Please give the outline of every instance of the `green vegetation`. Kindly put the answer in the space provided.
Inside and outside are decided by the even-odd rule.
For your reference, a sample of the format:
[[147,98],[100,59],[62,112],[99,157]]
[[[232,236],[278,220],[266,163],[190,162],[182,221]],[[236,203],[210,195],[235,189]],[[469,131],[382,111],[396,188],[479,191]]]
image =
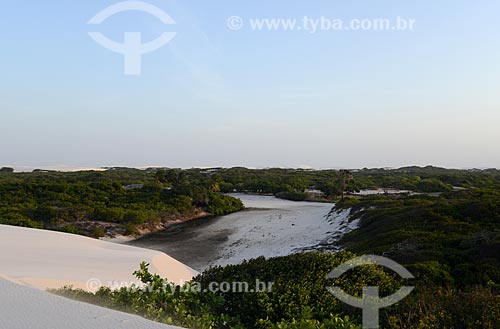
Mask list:
[[484,189],[474,189],[447,193],[434,197],[423,195],[417,195],[409,197],[370,197],[358,199],[355,205],[352,201],[337,204],[339,208],[352,207],[353,218],[361,218],[359,229],[344,236],[339,243],[349,250],[362,254],[371,253],[382,254],[403,264],[418,275],[420,279],[429,283],[438,283],[463,287],[470,285],[492,286],[500,288],[500,191]]
[[488,188],[500,185],[500,171],[495,169],[483,170],[454,170],[432,167],[407,167],[393,170],[384,169],[340,170],[323,170],[319,171],[298,169],[271,169],[253,170],[244,168],[214,169],[209,170],[219,177],[221,192],[246,192],[276,195],[281,192],[304,192],[305,189],[314,187],[332,199],[341,198],[345,192],[354,192],[365,189],[389,188],[424,193],[448,192],[454,188]]
[[204,216],[209,214],[222,215],[241,210],[243,206],[240,200],[219,193],[215,182],[212,177],[195,170],[191,171],[171,170],[154,170],[113,169],[103,172],[84,172],[66,173],[54,172],[12,173],[0,173],[0,223],[4,224],[48,229],[97,237],[101,237],[109,233],[130,235],[137,234],[139,228],[155,227],[162,223],[167,223],[171,220]]
[[[299,201],[312,199],[304,190],[314,188],[322,191],[329,200],[337,200],[336,209],[351,209],[352,219],[360,219],[359,227],[336,243],[347,251],[334,254],[310,253],[270,259],[259,258],[234,266],[211,268],[193,280],[204,288],[211,282],[274,282],[273,291],[254,293],[181,291],[180,287],[169,286],[166,291],[159,289],[150,292],[123,289],[115,291],[104,289],[95,294],[69,289],[57,292],[66,296],[142,315],[157,321],[193,328],[360,328],[360,311],[340,303],[324,287],[333,283],[326,280],[326,274],[342,262],[358,254],[376,254],[388,257],[406,266],[417,277],[409,283],[416,286],[415,291],[401,302],[381,312],[382,328],[497,328],[500,321],[500,172],[496,170],[450,170],[432,167],[410,167],[393,170],[367,169],[355,171],[319,171],[283,169],[250,170],[243,168],[200,170],[145,170],[115,169],[104,172],[59,173],[41,172],[26,174],[0,172],[0,221],[15,225],[56,229],[74,233],[83,233],[81,223],[85,223],[85,234],[99,236],[105,233],[101,227],[88,225],[93,222],[120,225],[130,234],[134,234],[139,226],[207,211],[216,216],[240,210],[241,202],[218,192],[246,192],[268,194]],[[389,294],[401,284],[400,280],[381,268],[368,266],[349,271],[335,283],[351,294],[359,294],[363,285],[381,285],[383,295]],[[418,194],[359,196],[348,192],[378,188],[414,191]],[[144,264],[136,274],[143,283],[163,288],[168,282],[150,274]],[[140,188],[123,188],[132,184],[140,184]]]
[[277,198],[279,198],[294,201],[304,201],[308,199],[308,195],[307,194],[303,192],[293,191],[289,191],[285,192],[278,192],[276,195]]
[[469,188],[473,187],[480,188],[494,188],[500,184],[500,171],[496,169],[480,170],[465,170],[447,169],[429,166],[424,168],[418,167],[406,167],[392,170],[382,169],[365,169],[354,172],[355,183],[360,189],[385,188],[389,188],[427,193],[432,192],[445,192],[450,191],[453,187],[464,188]]
[[[146,264],[142,264],[141,269],[134,274],[147,286],[142,289],[131,289],[123,288],[113,291],[106,287],[93,294],[68,287],[54,292],[67,297],[127,312],[135,313],[159,322],[194,328],[361,328],[361,310],[343,304],[324,288],[333,285],[340,287],[351,295],[360,296],[363,286],[375,285],[380,287],[381,295],[390,295],[405,282],[376,266],[357,267],[335,280],[327,279],[328,272],[355,255],[348,252],[340,252],[335,254],[308,253],[268,259],[260,258],[244,262],[239,265],[211,268],[192,280],[191,286],[179,287],[156,275],[151,275]],[[471,287],[466,290],[427,284],[417,280],[415,292],[401,302],[380,312],[380,319],[382,328],[496,328],[500,317],[500,297],[492,292],[492,288]],[[258,292],[216,292],[208,288],[212,282],[228,282],[232,287],[234,283],[247,282],[249,291],[256,290],[256,282],[273,282],[272,289]]]
[[[36,170],[32,173],[13,173],[11,168],[1,168],[0,173],[0,223],[37,228],[42,228],[100,237],[106,234],[136,234],[139,228],[153,229],[172,220],[193,218],[209,214],[222,215],[241,210],[243,206],[240,201],[220,193],[235,192],[244,192],[275,195],[281,198],[297,201],[312,200],[335,200],[342,198],[348,193],[365,189],[392,188],[424,193],[445,193],[456,189],[485,188],[492,189],[500,184],[500,172],[496,170],[452,170],[430,167],[423,168],[409,167],[394,170],[376,169],[365,169],[356,171],[279,169],[252,170],[244,168],[184,169],[153,169],[141,170],[122,168],[112,168],[103,172],[89,171],[70,173]],[[325,193],[320,199],[304,192],[312,187]]]
[[[350,293],[359,294],[364,284],[378,284],[385,293],[392,293],[399,284],[393,277],[376,267],[357,268],[353,276],[344,276],[335,281],[326,279],[328,273],[343,262],[353,257],[350,253],[345,252],[332,255],[315,253],[268,259],[260,258],[245,262],[241,265],[211,268],[193,280],[200,288],[182,290],[173,286],[160,277],[149,274],[145,263],[135,274],[148,288],[144,290],[132,290],[124,288],[114,292],[105,287],[94,295],[77,290],[66,289],[56,292],[65,296],[101,305],[139,314],[157,321],[192,328],[307,328],[311,325],[321,322],[324,328],[359,328],[359,313],[353,309],[348,309],[324,288],[334,284],[344,287]],[[256,279],[262,282],[273,282],[272,289],[258,292],[199,292],[210,288],[210,282],[249,282],[249,291],[256,290]]]

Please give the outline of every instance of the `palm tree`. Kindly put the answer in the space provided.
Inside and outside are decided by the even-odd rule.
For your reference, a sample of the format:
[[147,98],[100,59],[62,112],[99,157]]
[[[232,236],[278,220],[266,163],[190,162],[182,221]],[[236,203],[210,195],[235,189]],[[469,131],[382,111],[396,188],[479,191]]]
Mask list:
[[341,194],[341,198],[344,199],[345,195],[345,191],[349,182],[353,180],[353,176],[351,172],[348,170],[340,170],[340,184]]

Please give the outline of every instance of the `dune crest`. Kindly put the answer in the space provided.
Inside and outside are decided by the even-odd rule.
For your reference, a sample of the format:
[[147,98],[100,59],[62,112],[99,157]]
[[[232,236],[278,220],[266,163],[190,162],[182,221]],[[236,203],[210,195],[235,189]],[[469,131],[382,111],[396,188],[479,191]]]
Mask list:
[[100,286],[111,286],[124,285],[136,283],[137,279],[132,274],[138,269],[141,262],[149,262],[151,273],[156,273],[175,283],[182,283],[190,280],[198,273],[192,269],[163,253],[146,249],[112,243],[64,233],[25,228],[0,225],[0,277],[9,281],[42,290],[60,288],[67,285],[94,292]]

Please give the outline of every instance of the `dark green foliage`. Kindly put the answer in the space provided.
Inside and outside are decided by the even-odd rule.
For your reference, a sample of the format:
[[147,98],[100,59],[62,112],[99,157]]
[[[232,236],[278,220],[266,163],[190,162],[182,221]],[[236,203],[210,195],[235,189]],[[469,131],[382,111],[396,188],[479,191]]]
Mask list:
[[488,187],[497,186],[500,182],[500,171],[495,169],[483,170],[462,170],[446,169],[429,166],[427,167],[407,167],[389,170],[385,169],[364,169],[353,172],[357,187],[362,189],[383,188],[391,188],[403,190],[409,190],[417,192],[444,192],[448,191],[453,187],[467,188],[474,187]]
[[491,289],[479,287],[470,287],[465,290],[461,290],[439,287],[420,287],[411,295],[399,303],[389,309],[387,320],[387,328],[394,328],[415,329],[436,328],[465,328],[469,329],[484,328],[492,329],[499,328],[500,312],[500,296],[496,294],[492,293]]
[[432,167],[408,167],[390,170],[384,169],[340,170],[319,170],[285,169],[275,168],[271,169],[253,170],[241,167],[226,169],[222,168],[210,169],[211,175],[217,175],[219,188],[223,192],[249,192],[275,195],[282,192],[304,192],[306,188],[314,187],[325,193],[328,197],[333,198],[341,197],[344,192],[354,192],[364,189],[388,188],[426,193],[448,192],[454,188],[491,187],[500,184],[500,171],[494,169],[484,170],[455,170]]
[[71,225],[66,225],[68,226],[63,226],[56,229],[54,230],[61,232],[73,234],[83,234],[77,228]]
[[10,216],[9,215],[9,220],[5,220],[0,218],[0,224],[17,226],[29,228],[42,229],[43,227],[44,226],[42,222],[35,221],[23,215],[18,213],[15,213]]
[[126,169],[109,169],[104,172],[77,172],[73,173],[47,172],[20,173],[8,174],[0,173],[0,223],[4,224],[49,229],[95,237],[100,237],[107,233],[107,228],[112,227],[113,231],[133,235],[137,234],[140,226],[156,225],[174,219],[198,217],[207,211],[217,215],[226,214],[244,209],[241,201],[229,196],[219,195],[214,192],[214,182],[212,177],[202,173],[198,170],[182,170],[159,171]]
[[306,189],[312,187],[317,187],[330,197],[341,196],[342,192],[342,186],[346,184],[345,191],[355,191],[357,188],[354,180],[346,182],[344,172],[333,170],[325,170],[319,171],[296,169],[282,169],[276,168],[270,169],[254,170],[243,168],[231,168],[229,169],[217,169],[217,172],[223,180],[219,185],[222,192],[246,192],[275,195],[279,193],[282,195],[290,195],[285,193],[302,193]]
[[241,210],[244,206],[241,200],[230,197],[226,195],[219,194],[213,193],[209,193],[209,203],[208,210],[211,214],[221,216],[219,215],[223,215]]
[[[148,285],[147,291],[123,289],[114,291],[104,288],[94,295],[75,290],[65,289],[57,292],[66,296],[143,315],[157,321],[194,328],[307,328],[316,325],[320,328],[359,328],[360,310],[346,307],[325,289],[327,285],[336,285],[342,287],[348,293],[359,295],[364,285],[379,285],[383,294],[391,294],[400,284],[391,276],[376,266],[368,266],[355,269],[335,281],[327,279],[328,273],[340,264],[355,256],[346,252],[336,254],[327,254],[313,253],[266,259],[260,258],[246,262],[236,266],[218,267],[210,269],[192,280],[200,287],[195,290],[182,291],[158,277],[149,273],[145,263],[135,274],[144,283]],[[272,289],[259,292],[204,292],[212,282],[247,282],[249,291],[256,290],[256,280],[266,283],[273,282]]]
[[361,199],[354,205],[348,201],[339,203],[338,207],[353,207],[353,213],[361,219],[359,229],[345,236],[340,242],[346,248],[358,253],[378,253],[389,257],[414,269],[421,278],[433,283],[467,285],[478,284],[485,285],[489,283],[500,285],[500,191],[474,189],[444,194],[438,197],[430,197],[423,195],[409,197],[391,198],[378,196]]
[[106,230],[102,227],[97,227],[93,229],[92,228],[91,235],[92,237],[97,238],[101,238],[106,236]]
[[344,252],[334,254],[323,254],[317,253],[297,254],[286,257],[271,258],[267,260],[263,257],[244,262],[240,265],[213,268],[206,271],[194,280],[201,283],[202,288],[208,287],[211,282],[250,282],[250,289],[255,289],[255,282],[257,278],[262,282],[273,282],[272,291],[263,293],[240,293],[236,292],[218,293],[223,298],[224,302],[215,312],[220,313],[230,309],[230,315],[237,316],[243,325],[247,328],[252,328],[259,322],[274,324],[282,321],[305,320],[314,320],[323,321],[332,315],[343,318],[346,314],[359,319],[359,310],[348,308],[334,297],[325,287],[333,285],[340,286],[348,293],[359,296],[364,285],[377,285],[381,287],[381,293],[387,295],[395,291],[398,285],[395,279],[377,267],[370,266],[353,269],[338,280],[328,280],[327,276],[332,270],[345,261],[354,257],[352,253]]
[[450,191],[452,190],[452,186],[448,185],[437,179],[423,179],[417,181],[413,190],[423,192],[445,192]]
[[[260,258],[244,262],[239,265],[211,268],[194,279],[190,289],[173,285],[156,275],[150,274],[146,263],[134,274],[148,287],[143,289],[120,289],[112,292],[109,288],[103,288],[95,294],[67,288],[55,292],[64,296],[141,315],[156,321],[191,328],[336,328],[361,329],[361,311],[343,304],[324,288],[335,284],[351,295],[359,295],[363,286],[374,285],[381,287],[381,297],[391,294],[403,283],[377,266],[365,266],[352,269],[336,280],[326,279],[328,273],[337,266],[355,255],[345,252],[335,254],[310,253],[268,259]],[[487,287],[470,287],[465,290],[429,285],[417,280],[415,290],[399,303],[380,311],[381,328],[497,328],[500,317],[500,297]],[[212,282],[248,282],[248,292],[255,288],[256,279],[260,282],[273,282],[272,290],[257,293],[247,292],[215,292],[205,291]]]
[[307,200],[308,197],[306,193],[302,192],[290,191],[292,192],[280,192],[276,194],[276,197],[279,198],[294,201],[303,201]]
[[[72,224],[82,234],[94,236],[89,222],[111,223],[124,231],[126,225],[153,225],[173,219],[197,217],[205,211],[215,215],[222,215],[243,209],[241,202],[230,197],[221,195],[216,192],[250,192],[276,195],[282,198],[299,201],[306,200],[305,189],[314,187],[321,190],[332,200],[343,196],[345,192],[351,192],[367,188],[387,188],[406,189],[419,192],[449,192],[453,186],[463,188],[477,187],[495,189],[500,185],[500,173],[496,170],[476,171],[452,170],[430,167],[422,168],[410,167],[393,170],[365,169],[356,171],[276,169],[254,170],[243,168],[221,169],[157,169],[139,170],[123,168],[112,168],[103,172],[92,171],[69,173],[38,171],[31,173],[12,173],[7,169],[0,173],[0,222],[6,224],[59,229]],[[464,204],[463,214],[489,211],[483,204]],[[351,199],[344,202],[353,202],[357,199]]]

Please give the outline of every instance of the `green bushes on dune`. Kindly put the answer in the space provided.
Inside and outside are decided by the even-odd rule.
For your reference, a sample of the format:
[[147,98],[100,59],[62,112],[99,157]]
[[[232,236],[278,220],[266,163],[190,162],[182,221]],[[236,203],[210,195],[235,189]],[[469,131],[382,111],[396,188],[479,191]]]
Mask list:
[[[380,286],[381,296],[390,295],[403,284],[416,286],[415,291],[402,301],[380,312],[381,328],[496,328],[500,315],[500,297],[494,293],[491,288],[473,286],[463,289],[451,286],[446,287],[417,280],[403,282],[391,272],[375,266],[365,266],[352,269],[336,280],[327,279],[328,273],[343,262],[355,256],[347,251],[334,254],[308,253],[268,259],[260,258],[229,266],[211,268],[193,279],[192,287],[182,289],[155,275],[150,274],[145,263],[135,274],[148,287],[142,290],[126,289],[113,290],[103,288],[95,294],[67,288],[56,292],[64,296],[141,315],[155,321],[192,328],[345,328],[361,328],[361,314],[360,310],[344,304],[327,291],[326,286],[337,285],[351,295],[360,296],[363,287],[370,285]],[[260,292],[214,291],[209,289],[213,282],[230,284],[248,282],[248,290]],[[256,282],[272,283],[272,289],[258,290]]]

